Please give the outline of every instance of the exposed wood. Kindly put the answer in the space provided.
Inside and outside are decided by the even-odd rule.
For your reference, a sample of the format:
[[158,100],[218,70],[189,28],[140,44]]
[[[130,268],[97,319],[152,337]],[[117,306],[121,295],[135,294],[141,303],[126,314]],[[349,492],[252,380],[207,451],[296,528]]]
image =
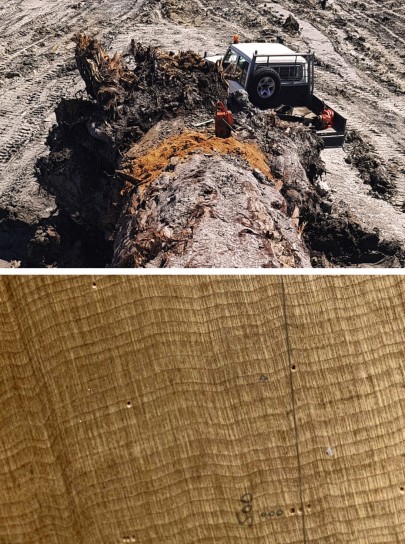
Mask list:
[[147,277],[22,276],[0,277],[0,544],[186,543],[223,544],[254,542],[283,544],[394,543],[405,542],[404,317],[405,281],[403,277]]

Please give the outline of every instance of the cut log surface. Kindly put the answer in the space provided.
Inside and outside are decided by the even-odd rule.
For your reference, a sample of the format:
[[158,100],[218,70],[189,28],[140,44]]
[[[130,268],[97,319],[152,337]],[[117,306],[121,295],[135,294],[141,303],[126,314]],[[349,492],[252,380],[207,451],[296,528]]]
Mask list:
[[405,278],[394,276],[309,277],[241,276],[70,276],[2,276],[0,280],[0,544],[122,544],[195,544],[274,543],[278,544],[405,543],[405,390],[404,386]]

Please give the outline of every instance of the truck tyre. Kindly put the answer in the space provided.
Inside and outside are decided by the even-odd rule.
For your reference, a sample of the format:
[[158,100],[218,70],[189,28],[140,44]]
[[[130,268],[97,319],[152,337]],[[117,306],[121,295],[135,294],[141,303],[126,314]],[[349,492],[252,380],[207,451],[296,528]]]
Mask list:
[[251,102],[256,106],[264,109],[279,106],[281,103],[280,97],[281,85],[280,75],[273,69],[267,67],[263,67],[257,69],[251,78],[248,91]]

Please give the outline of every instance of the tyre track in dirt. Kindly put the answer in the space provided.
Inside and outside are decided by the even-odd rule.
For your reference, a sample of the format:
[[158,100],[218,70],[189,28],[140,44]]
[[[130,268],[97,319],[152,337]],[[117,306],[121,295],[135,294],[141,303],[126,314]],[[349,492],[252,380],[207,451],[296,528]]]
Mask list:
[[[92,23],[90,15],[95,3],[81,2],[81,9],[72,9],[73,4],[62,2],[41,2],[33,1],[11,2],[2,8],[0,27],[2,57],[1,61],[0,84],[2,95],[2,108],[0,112],[0,206],[7,209],[10,213],[27,222],[32,222],[50,213],[54,208],[51,197],[39,194],[35,174],[35,164],[38,156],[46,152],[45,142],[50,128],[55,120],[54,113],[55,108],[62,98],[72,97],[82,86],[79,75],[68,65],[73,63],[73,46],[71,36],[75,29]],[[15,77],[6,77],[11,73],[16,72]]]
[[[375,18],[369,16],[365,13],[353,7],[353,3],[349,3],[345,6],[338,6],[346,13],[346,17],[350,19],[350,18],[355,19],[358,24],[360,25],[362,21],[367,21],[373,25],[375,24]],[[400,34],[396,34],[385,25],[380,24],[378,29],[382,30],[388,34],[393,38],[399,42],[405,45],[405,41]],[[380,15],[387,12],[384,10],[378,14]],[[357,19],[353,15],[354,13],[358,15]],[[363,28],[365,29],[367,28],[364,24]]]
[[[0,164],[7,164],[15,153],[25,144],[29,143],[37,133],[44,119],[44,114],[55,105],[56,92],[62,92],[62,85],[58,85],[48,100],[48,94],[43,91],[39,90],[36,81],[30,81],[29,83],[18,87],[18,93],[23,98],[19,100],[19,104],[24,110],[23,115],[18,127],[11,125],[4,129],[4,139],[5,141],[0,150]],[[50,71],[42,80],[50,83],[57,77],[58,67],[54,67]],[[6,103],[11,103],[11,97],[4,95]],[[41,98],[45,94],[45,101]],[[49,108],[44,105],[45,102]],[[3,143],[0,139],[2,145]]]
[[[383,13],[387,13],[383,9],[372,18],[352,6],[352,4],[342,5],[336,4],[332,13],[334,17],[329,17],[329,23],[337,29],[341,44],[353,42],[352,51],[347,47],[346,53],[351,55],[353,61],[360,61],[364,68],[376,76],[376,80],[382,80],[383,85],[387,83],[384,79],[391,76],[385,72],[385,68],[392,67],[391,71],[395,74],[394,81],[390,84],[396,84],[400,90],[405,91],[405,83],[403,77],[404,64],[402,60],[404,57],[398,44],[405,44],[405,41],[400,37],[404,35],[405,29],[404,22],[397,21],[398,29],[396,33],[381,23],[388,17],[393,28],[397,22]],[[340,28],[341,20],[345,22],[344,26]],[[378,56],[378,62],[375,62],[374,56]],[[357,19],[354,14],[358,15]],[[376,25],[378,22],[378,30]]]
[[[393,205],[400,209],[405,201],[405,149],[402,132],[405,121],[405,103],[403,97],[393,93],[388,89],[379,84],[359,67],[353,66],[345,57],[344,52],[337,48],[338,38],[343,42],[343,36],[334,29],[332,42],[330,37],[313,26],[311,22],[300,18],[302,31],[301,36],[292,40],[296,46],[304,45],[312,49],[325,66],[316,68],[316,92],[340,109],[347,118],[349,127],[354,128],[368,141],[372,144],[381,160],[387,167],[395,178],[397,193],[393,200]],[[289,12],[280,10],[285,15]],[[331,36],[331,29],[327,32]]]

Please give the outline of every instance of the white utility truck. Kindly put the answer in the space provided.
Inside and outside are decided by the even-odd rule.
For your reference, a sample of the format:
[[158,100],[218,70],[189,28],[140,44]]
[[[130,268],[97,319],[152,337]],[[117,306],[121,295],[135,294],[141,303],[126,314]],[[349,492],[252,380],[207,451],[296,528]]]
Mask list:
[[[346,120],[339,114],[314,95],[314,53],[297,53],[279,42],[269,43],[240,43],[235,35],[234,43],[230,45],[225,55],[205,56],[208,62],[221,62],[228,80],[231,93],[239,89],[247,91],[250,101],[256,106],[262,109],[277,108],[276,113],[283,119],[302,122],[307,125],[312,125],[327,147],[334,147],[342,145],[344,139]],[[323,114],[328,111],[327,122],[323,123]]]

